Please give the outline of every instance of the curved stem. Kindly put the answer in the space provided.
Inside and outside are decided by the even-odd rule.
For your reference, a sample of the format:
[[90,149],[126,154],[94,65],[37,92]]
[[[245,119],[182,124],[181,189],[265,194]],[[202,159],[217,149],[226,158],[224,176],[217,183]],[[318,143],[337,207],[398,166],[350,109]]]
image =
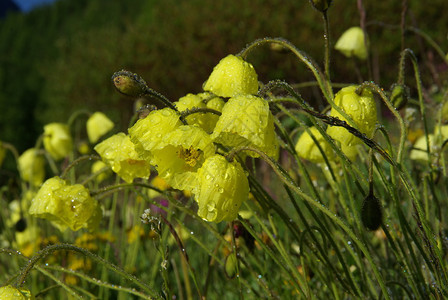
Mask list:
[[311,71],[315,77],[324,96],[330,104],[334,96],[333,93],[330,82],[325,79],[325,75],[322,72],[318,67],[316,63],[303,52],[297,49],[293,44],[286,40],[281,38],[271,38],[267,37],[265,38],[256,40],[250,44],[239,53],[240,57],[246,58],[250,51],[260,46],[265,44],[276,43],[288,49],[296,55]]
[[97,155],[84,155],[73,161],[63,172],[60,177],[63,179],[65,179],[69,171],[78,164],[83,161],[88,160],[100,160],[101,158]]

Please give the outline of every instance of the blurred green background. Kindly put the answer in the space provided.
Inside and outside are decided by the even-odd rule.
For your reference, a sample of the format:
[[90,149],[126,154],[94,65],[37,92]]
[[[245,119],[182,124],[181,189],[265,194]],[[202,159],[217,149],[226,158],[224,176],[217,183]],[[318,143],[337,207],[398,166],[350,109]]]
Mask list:
[[[142,75],[151,87],[174,100],[190,92],[197,93],[218,60],[230,53],[237,53],[249,42],[266,36],[286,38],[322,65],[324,48],[322,16],[304,0],[266,0],[216,1],[194,0],[189,1],[171,0],[158,1],[152,0],[61,0],[50,6],[41,7],[26,14],[12,13],[0,21],[0,140],[14,144],[20,153],[35,144],[44,124],[51,122],[65,122],[75,110],[104,111],[117,124],[116,131],[125,130],[133,111],[133,102],[115,91],[110,80],[113,73],[124,68]],[[396,80],[398,58],[400,50],[399,27],[401,16],[401,1],[364,1],[375,80],[386,89]],[[295,83],[313,80],[310,72],[289,53],[277,52],[265,47],[252,53],[247,60],[253,63],[262,82],[279,78]],[[448,52],[448,19],[444,15],[448,8],[447,0],[430,1],[408,1],[409,7],[406,24],[422,29]],[[333,45],[338,37],[349,27],[359,25],[360,17],[355,0],[335,0],[328,12]],[[441,79],[440,74],[446,74],[446,66],[433,50],[417,36],[410,34],[406,38],[406,47],[412,48],[420,60],[434,67],[422,75],[426,87]],[[358,82],[358,77],[354,71],[354,63],[332,49],[332,79],[336,82]],[[314,87],[300,90],[310,103],[318,103],[319,94]],[[364,79],[368,79],[366,70],[361,64],[360,71]]]

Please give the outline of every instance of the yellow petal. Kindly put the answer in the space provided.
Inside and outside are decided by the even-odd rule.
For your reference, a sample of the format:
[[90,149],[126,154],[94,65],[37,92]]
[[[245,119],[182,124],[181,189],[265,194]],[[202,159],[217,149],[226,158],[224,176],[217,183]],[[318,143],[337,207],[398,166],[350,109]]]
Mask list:
[[69,155],[72,150],[73,145],[71,136],[67,125],[62,123],[50,123],[46,125],[45,124],[44,129],[43,142],[45,149],[55,160],[59,160]]
[[87,121],[86,125],[88,137],[90,142],[93,144],[97,142],[100,138],[111,130],[114,126],[114,124],[104,113],[100,112],[95,112]]

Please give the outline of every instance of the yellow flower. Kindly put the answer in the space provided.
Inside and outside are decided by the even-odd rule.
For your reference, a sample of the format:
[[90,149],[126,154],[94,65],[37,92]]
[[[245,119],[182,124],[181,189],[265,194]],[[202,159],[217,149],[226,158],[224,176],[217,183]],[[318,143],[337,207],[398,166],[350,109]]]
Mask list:
[[367,49],[365,45],[364,38],[364,34],[363,30],[359,27],[352,27],[345,31],[342,35],[338,40],[335,45],[335,49],[341,52],[347,57],[355,56],[364,61],[367,57]]
[[[219,143],[225,146],[233,147],[242,146],[249,146],[260,150],[266,153],[267,155],[276,159],[279,152],[279,144],[275,133],[274,120],[268,104],[264,99],[250,95],[245,95],[232,98],[225,104],[212,136],[215,142]],[[253,152],[247,153],[255,158],[259,156]]]
[[334,156],[333,150],[321,134],[316,127],[309,127],[310,133],[305,130],[297,142],[295,148],[299,156],[308,160],[315,163],[320,163],[324,162],[324,158],[321,152],[316,144],[312,138],[310,134],[314,136],[318,144],[319,144],[328,160],[332,160]]
[[51,156],[54,160],[59,160],[67,156],[71,152],[72,148],[72,139],[67,125],[60,123],[50,123],[46,125],[45,124],[44,129],[43,142],[45,149]]
[[84,155],[88,154],[91,150],[89,145],[88,142],[84,141],[82,141],[77,145],[77,149],[80,154]]
[[146,161],[141,159],[139,155],[135,150],[135,147],[128,136],[123,133],[119,133],[114,135],[100,143],[96,145],[94,149],[99,153],[105,163],[111,167],[113,171],[119,175],[123,180],[129,183],[133,181],[134,178],[149,178],[150,172],[150,164]]
[[[377,114],[375,101],[370,90],[363,88],[361,96],[356,93],[357,86],[349,86],[340,90],[335,96],[334,103],[337,106],[349,116],[351,117],[360,132],[364,133],[367,137],[371,138],[374,132],[377,121]],[[345,128],[337,126],[329,126],[326,131],[329,136],[341,143],[341,149],[347,156],[356,157],[357,149],[352,147],[361,143],[361,140],[353,135]],[[331,116],[338,118],[349,123],[342,115],[333,108],[330,113]]]
[[189,125],[182,125],[164,137],[165,144],[152,151],[154,155],[152,162],[155,166],[160,176],[166,180],[172,187],[181,190],[185,189],[190,190],[196,185],[195,180],[196,176],[195,172],[200,168],[206,158],[215,154],[215,147],[210,136],[205,131],[198,127]]
[[[155,176],[151,181],[151,185],[156,188],[162,191],[164,191],[170,188],[170,186],[166,181],[166,180],[159,176]],[[148,189],[148,191],[147,193],[149,198],[154,198],[160,195],[160,193],[152,189]]]
[[104,113],[100,112],[94,112],[87,121],[86,125],[88,137],[90,142],[93,144],[97,142],[100,138],[111,130],[114,126],[114,124]]
[[[415,160],[419,160],[426,161],[429,159],[427,151],[428,147],[426,136],[425,134],[417,139],[410,153],[410,159]],[[437,149],[437,145],[435,145],[435,135],[433,134],[429,134],[428,137],[431,148],[432,153]]]
[[240,56],[228,55],[219,62],[214,68],[209,78],[204,84],[203,89],[221,97],[232,97],[243,94],[256,94],[258,91],[258,77],[252,65],[241,58]]
[[54,225],[62,231],[66,229],[67,227],[74,231],[84,228],[91,230],[96,229],[101,219],[102,212],[98,202],[90,196],[89,191],[83,186],[79,184],[72,185],[68,185],[65,181],[58,177],[54,177],[47,180],[42,186],[32,201],[29,213],[37,217],[50,220]]
[[[201,108],[203,109],[208,108],[216,110],[221,112],[224,105],[224,101],[220,98],[208,93],[201,93],[196,95],[194,94],[189,94],[179,99],[179,101],[175,102],[176,108],[181,112],[195,108]],[[190,115],[185,118],[189,126],[190,125],[197,125],[203,129],[208,133],[212,132],[220,116],[212,113],[195,113]]]
[[25,288],[21,288],[19,289],[14,287],[10,285],[6,286],[0,287],[0,299],[9,300],[19,300],[34,299],[34,297],[29,290]]
[[147,117],[139,120],[128,130],[131,141],[135,144],[135,149],[140,156],[147,161],[151,161],[152,157],[151,151],[156,148],[164,145],[164,140],[166,135],[181,125],[183,123],[179,120],[179,116],[173,109],[165,108],[160,110],[156,110],[149,113]]
[[205,220],[212,222],[231,221],[236,218],[240,207],[243,201],[247,199],[249,194],[249,186],[247,178],[241,165],[237,162],[228,162],[222,155],[215,155],[205,160],[202,166],[197,172],[198,184],[193,191],[195,195],[195,199],[199,204],[198,215]]
[[18,160],[18,167],[22,180],[29,182],[35,186],[39,186],[44,180],[45,176],[45,171],[44,167],[45,163],[44,157],[38,153],[38,149],[34,148],[30,148],[21,155]]
[[[92,164],[91,171],[92,174],[96,173],[109,166],[102,161],[97,161]],[[96,182],[100,183],[101,182],[109,177],[111,173],[109,168],[108,170],[104,171],[101,173],[95,178]]]

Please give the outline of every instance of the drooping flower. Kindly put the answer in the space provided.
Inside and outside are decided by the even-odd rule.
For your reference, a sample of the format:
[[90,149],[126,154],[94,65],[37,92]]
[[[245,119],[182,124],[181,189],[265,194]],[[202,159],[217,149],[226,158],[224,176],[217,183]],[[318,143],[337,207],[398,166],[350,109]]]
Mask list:
[[134,178],[149,178],[150,172],[150,163],[140,158],[139,154],[135,150],[135,146],[131,141],[129,137],[123,133],[118,133],[96,145],[94,149],[98,152],[104,162],[111,167],[113,171],[119,175],[123,180],[129,183],[133,181]]
[[[259,97],[248,95],[233,97],[225,104],[212,136],[215,142],[231,147],[246,146],[258,149],[266,153],[267,155],[276,159],[279,152],[279,144],[275,132],[273,116],[269,108],[267,101]],[[256,153],[251,151],[247,153],[254,157],[259,157]]]
[[[180,99],[174,103],[179,111],[182,112],[196,108],[203,108],[201,109],[209,108],[221,112],[224,105],[224,100],[209,93],[202,93],[198,94],[188,94]],[[196,113],[189,115],[185,118],[189,126],[190,125],[197,125],[203,129],[208,133],[212,132],[219,118],[219,116],[213,113]]]
[[96,112],[91,115],[86,124],[87,132],[90,143],[94,144],[95,143],[104,135],[110,131],[114,126],[114,124],[104,113],[100,112]]
[[81,184],[70,185],[59,177],[54,177],[47,180],[42,186],[33,199],[28,213],[37,217],[46,219],[62,231],[68,228],[74,231],[84,228],[91,230],[97,229],[102,216],[102,212],[98,201],[91,197],[89,191]]
[[247,178],[241,165],[237,161],[231,162],[227,161],[223,156],[217,154],[206,159],[202,166],[197,172],[198,183],[193,192],[199,207],[198,211],[198,215],[202,218],[210,222],[232,221],[236,218],[240,207],[243,201],[247,199],[249,195],[249,186]]
[[164,136],[165,143],[152,150],[153,155],[152,163],[156,168],[160,176],[164,179],[174,188],[181,190],[190,190],[195,186],[196,172],[202,165],[204,161],[215,153],[215,147],[211,138],[206,132],[197,126],[187,125],[183,125]]
[[165,139],[166,135],[178,127],[182,124],[177,113],[171,108],[163,108],[165,109],[151,111],[146,118],[140,119],[128,130],[131,141],[135,144],[135,149],[140,156],[147,161],[151,162],[153,156],[152,151],[153,149],[162,147],[165,143]]
[[21,155],[18,160],[18,167],[22,180],[29,182],[35,186],[39,186],[44,180],[45,176],[45,168],[44,170],[45,161],[43,155],[38,153],[38,149],[34,148],[30,148]]
[[73,145],[71,136],[67,125],[62,123],[50,123],[44,126],[43,143],[46,151],[50,154],[53,159],[57,161],[67,156],[72,150]]
[[368,52],[364,42],[365,36],[363,30],[359,27],[352,27],[345,31],[342,35],[338,40],[335,45],[335,49],[339,51],[347,57],[357,56],[359,59],[366,60]]
[[241,58],[241,57],[233,55],[228,55],[219,62],[214,68],[209,78],[204,84],[203,89],[221,97],[232,97],[244,94],[256,94],[258,90],[258,77],[252,65]]
[[0,287],[0,299],[11,300],[21,300],[34,299],[34,297],[29,290],[25,288],[21,288],[19,289],[10,285],[6,286],[4,286]]
[[[320,163],[324,162],[324,158],[322,153],[316,143],[317,142],[322,149],[326,157],[330,160],[335,156],[331,147],[316,127],[309,128],[310,132],[305,131],[300,137],[297,142],[295,148],[299,156],[308,160],[315,163]],[[316,142],[311,138],[311,133],[316,140]]]
[[[364,88],[359,96],[356,92],[358,86],[349,86],[340,90],[335,96],[334,103],[337,106],[351,118],[360,132],[371,138],[374,132],[377,121],[377,113],[375,101],[370,90]],[[329,126],[326,131],[329,136],[340,142],[342,151],[348,156],[356,157],[357,153],[356,148],[352,147],[362,143],[360,139],[356,137],[345,128],[338,126]],[[336,109],[332,108],[330,115],[338,118],[350,124],[347,119],[342,116]]]

